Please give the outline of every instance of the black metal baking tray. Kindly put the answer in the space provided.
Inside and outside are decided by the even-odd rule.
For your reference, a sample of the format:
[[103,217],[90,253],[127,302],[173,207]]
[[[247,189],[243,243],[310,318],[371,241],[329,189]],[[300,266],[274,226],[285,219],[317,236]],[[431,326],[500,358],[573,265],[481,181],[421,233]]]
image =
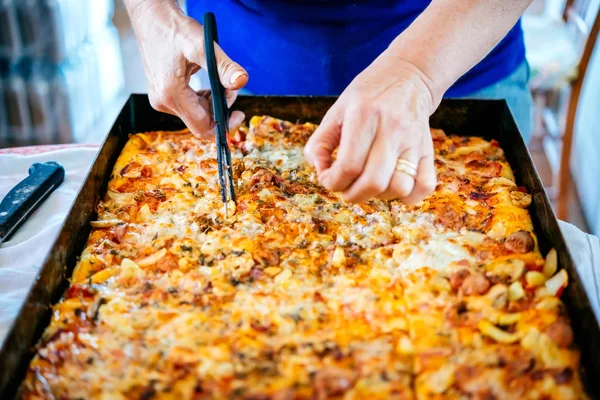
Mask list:
[[[146,95],[132,95],[126,103],[104,142],[51,250],[27,298],[0,351],[0,399],[10,399],[15,395],[33,355],[34,347],[50,319],[50,305],[55,304],[64,293],[77,258],[82,251],[91,228],[89,222],[93,217],[96,201],[104,193],[114,165],[130,133],[157,130],[176,130],[185,127],[178,118],[157,112],[151,108]],[[431,118],[431,126],[457,134],[497,140],[505,152],[519,185],[525,186],[534,199],[530,210],[541,250],[545,254],[552,246],[558,250],[560,266],[566,268],[570,281],[564,296],[582,358],[582,373],[588,393],[595,398],[600,397],[600,326],[594,315],[580,278],[574,266],[538,174],[505,101],[445,100]],[[255,96],[240,96],[233,107],[245,112],[247,116],[266,114],[289,120],[318,123],[334,101],[333,97]]]

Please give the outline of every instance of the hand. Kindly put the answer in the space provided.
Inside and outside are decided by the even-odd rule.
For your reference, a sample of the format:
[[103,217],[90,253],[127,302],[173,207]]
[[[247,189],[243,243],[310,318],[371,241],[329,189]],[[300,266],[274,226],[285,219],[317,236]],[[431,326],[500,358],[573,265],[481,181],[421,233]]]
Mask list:
[[[172,114],[180,117],[193,134],[199,137],[210,135],[214,124],[212,116],[212,104],[209,90],[195,91],[189,86],[191,76],[201,68],[206,68],[206,59],[204,49],[203,27],[194,20],[186,16],[173,1],[155,0],[129,0],[127,4],[142,56],[148,84],[149,98],[152,105],[156,110]],[[237,96],[237,91],[247,83],[248,75],[244,69],[228,57],[219,46],[215,44],[218,71],[221,82],[225,88],[228,105],[231,106]],[[244,120],[243,112],[235,111],[230,116],[230,127],[234,128]]]
[[[430,80],[414,65],[384,52],[375,62],[355,78],[327,113],[319,127],[308,141],[304,151],[307,161],[316,168],[320,184],[332,191],[341,192],[344,200],[352,202],[364,201],[374,197],[382,199],[401,199],[404,203],[412,204],[420,201],[436,188],[436,172],[434,167],[433,148],[429,125],[429,118],[441,100],[434,94]],[[399,158],[409,161],[418,167],[416,179],[395,169]],[[332,154],[337,147],[337,158],[333,161]]]

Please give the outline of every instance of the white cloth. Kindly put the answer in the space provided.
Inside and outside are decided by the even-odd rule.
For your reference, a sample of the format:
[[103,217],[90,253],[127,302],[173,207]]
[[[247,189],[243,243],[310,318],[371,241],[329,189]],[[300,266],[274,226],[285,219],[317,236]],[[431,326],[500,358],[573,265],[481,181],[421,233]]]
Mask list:
[[[97,149],[78,148],[54,151],[26,156],[11,154],[0,154],[0,198],[4,197],[9,190],[26,177],[29,166],[35,162],[58,161],[64,166],[66,173],[65,181],[40,207],[8,242],[0,245],[0,346],[3,341],[27,294],[52,244],[88,170],[95,157]],[[572,225],[561,221],[560,225],[595,312],[600,317],[600,241],[597,237],[584,233]]]
[[596,236],[585,233],[573,225],[563,221],[559,221],[560,227],[568,247],[574,263],[582,281],[592,307],[598,320],[600,320],[600,239]]
[[14,319],[17,315],[39,270],[50,247],[53,243],[72,203],[99,149],[75,148],[30,155],[0,154],[0,199],[4,197],[14,186],[28,175],[28,168],[35,162],[57,161],[62,164],[66,173],[64,181],[8,241],[0,245],[0,345],[1,345]]

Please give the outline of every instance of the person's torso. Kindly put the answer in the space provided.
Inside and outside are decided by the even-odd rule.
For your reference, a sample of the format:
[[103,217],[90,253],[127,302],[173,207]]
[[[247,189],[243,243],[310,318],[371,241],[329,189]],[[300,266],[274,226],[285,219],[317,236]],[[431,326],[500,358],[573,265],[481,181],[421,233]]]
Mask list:
[[[358,1],[336,0],[188,0],[188,15],[200,21],[205,11],[215,12],[218,24],[220,44],[230,57],[247,69],[250,77],[247,88],[257,94],[336,95],[341,93],[354,77],[369,65],[429,5],[430,0],[362,0]],[[524,49],[520,23],[513,28],[502,42],[480,63],[459,80],[446,94],[452,96],[462,96],[491,84],[510,74],[524,60]]]

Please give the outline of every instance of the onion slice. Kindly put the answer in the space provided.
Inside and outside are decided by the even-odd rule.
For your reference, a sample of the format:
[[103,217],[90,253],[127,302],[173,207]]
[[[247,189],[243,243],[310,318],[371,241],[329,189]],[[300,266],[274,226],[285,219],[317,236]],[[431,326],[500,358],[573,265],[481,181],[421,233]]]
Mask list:
[[556,273],[558,265],[557,254],[556,250],[553,247],[548,253],[546,257],[543,269],[543,273],[546,277],[550,277],[554,275]]
[[166,255],[167,251],[165,248],[162,249],[142,259],[137,261],[137,264],[142,267],[148,266],[154,264],[155,264],[159,261]]
[[108,228],[113,227],[123,222],[119,220],[100,220],[98,221],[91,221],[90,223],[92,227],[97,228]]
[[136,193],[121,193],[108,190],[107,193],[108,197],[115,201],[120,205],[135,204],[135,199]]
[[562,269],[552,277],[546,281],[545,286],[549,294],[555,296],[560,296],[563,289],[567,286],[568,282],[568,276],[566,270]]

